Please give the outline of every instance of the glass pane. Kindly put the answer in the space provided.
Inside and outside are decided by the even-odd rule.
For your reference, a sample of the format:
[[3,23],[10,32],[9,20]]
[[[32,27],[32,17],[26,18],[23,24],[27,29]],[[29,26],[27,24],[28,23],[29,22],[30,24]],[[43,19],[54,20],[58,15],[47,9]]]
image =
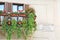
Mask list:
[[0,10],[4,11],[2,10],[4,10],[4,5],[0,5]]
[[19,10],[23,10],[23,6],[19,6],[18,9]]
[[12,17],[12,20],[14,20],[14,18],[17,22],[17,17]]
[[17,12],[17,5],[13,5],[13,12]]
[[18,17],[18,21],[22,21],[23,19],[23,17]]
[[5,16],[0,16],[1,18],[1,24],[2,24],[4,17]]

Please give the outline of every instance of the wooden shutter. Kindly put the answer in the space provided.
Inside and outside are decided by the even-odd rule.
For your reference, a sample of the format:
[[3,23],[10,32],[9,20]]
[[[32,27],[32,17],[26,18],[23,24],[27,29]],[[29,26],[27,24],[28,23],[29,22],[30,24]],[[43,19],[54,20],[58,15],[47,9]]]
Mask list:
[[[11,12],[12,12],[12,3],[5,2],[5,7],[6,13]],[[5,15],[4,20],[7,20],[8,16],[6,16]]]
[[5,10],[8,12],[12,12],[12,3],[10,3],[6,2],[5,5]]
[[8,12],[8,3],[6,1],[5,6],[5,11]]
[[12,12],[12,3],[8,3],[8,12]]

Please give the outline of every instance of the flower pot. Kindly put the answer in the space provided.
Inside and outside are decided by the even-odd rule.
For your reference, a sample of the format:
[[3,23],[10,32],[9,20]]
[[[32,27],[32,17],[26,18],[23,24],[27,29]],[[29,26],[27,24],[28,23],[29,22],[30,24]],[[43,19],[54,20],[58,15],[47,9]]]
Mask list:
[[10,25],[11,25],[11,21],[8,21],[7,24]]
[[17,14],[22,17],[26,17],[26,14]]
[[15,13],[11,14],[10,15],[14,17],[14,16],[18,16],[18,14],[13,14]]

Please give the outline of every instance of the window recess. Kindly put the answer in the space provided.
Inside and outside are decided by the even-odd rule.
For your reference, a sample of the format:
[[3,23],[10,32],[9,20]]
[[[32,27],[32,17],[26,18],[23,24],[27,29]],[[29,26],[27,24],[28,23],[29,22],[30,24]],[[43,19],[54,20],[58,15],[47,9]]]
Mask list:
[[13,12],[23,12],[24,10],[24,4],[13,4],[12,7]]
[[3,11],[4,9],[4,7],[5,3],[0,2],[0,11]]

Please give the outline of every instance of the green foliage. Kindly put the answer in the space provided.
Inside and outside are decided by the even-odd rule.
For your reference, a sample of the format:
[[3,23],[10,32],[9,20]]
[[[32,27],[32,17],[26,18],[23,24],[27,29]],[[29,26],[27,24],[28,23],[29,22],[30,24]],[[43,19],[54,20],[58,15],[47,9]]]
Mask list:
[[16,24],[17,26],[17,21],[13,19],[12,21],[11,19],[12,24],[11,25],[13,31],[16,31],[16,26],[17,28]]
[[4,20],[2,23],[2,30],[5,31],[6,29],[7,24],[5,23],[8,21]]
[[10,21],[13,23],[10,25],[8,25],[6,20],[4,20],[3,23],[2,28],[7,34],[7,40],[10,40],[13,32],[15,31],[16,27],[16,21],[14,20]]
[[33,23],[36,21],[34,20],[35,14],[33,13],[29,13],[27,17],[29,18],[27,18],[22,20],[22,34],[23,34],[25,39],[27,39],[29,35],[33,33],[34,30],[35,32],[36,28],[36,23]]
[[24,37],[24,39],[28,39],[27,38],[28,35],[26,34],[27,28],[28,27],[27,24],[27,19],[23,19],[25,20],[22,20],[22,33]]
[[[12,21],[11,19],[11,25],[8,25],[6,20],[3,21],[2,27],[3,31],[5,31],[7,34],[7,40],[11,40],[12,34],[13,32],[17,34],[17,38],[21,38],[22,37],[26,40],[27,40],[28,36],[33,33],[33,31],[37,30],[36,29],[36,26],[35,19],[34,19],[36,15],[35,14],[35,13],[31,11],[29,12],[28,13],[26,18],[24,18],[21,22],[23,23],[19,25],[18,23],[17,25],[17,21],[13,19]],[[32,8],[31,10],[33,10]]]
[[17,34],[17,38],[20,38],[22,35],[22,31],[21,33],[22,28],[21,28],[21,24],[19,25],[18,23],[17,26],[16,30]]
[[2,28],[4,33],[4,30],[7,34],[7,40],[10,40],[11,38],[11,36],[12,32],[11,34],[12,29],[11,31],[11,26],[9,26],[7,25],[7,21],[5,19],[3,22]]
[[32,31],[36,29],[35,25],[36,26],[37,25],[33,22],[35,22],[34,17],[35,17],[34,13],[29,13],[28,16],[28,20],[27,18],[28,21],[29,33],[33,34],[32,33]]

